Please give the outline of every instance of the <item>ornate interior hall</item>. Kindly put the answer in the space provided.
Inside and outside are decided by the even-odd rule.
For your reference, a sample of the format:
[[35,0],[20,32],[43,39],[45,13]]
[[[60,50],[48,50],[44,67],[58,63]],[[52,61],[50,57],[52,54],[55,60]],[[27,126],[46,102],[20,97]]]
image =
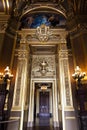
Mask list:
[[87,130],[87,0],[0,0],[0,130],[57,130]]

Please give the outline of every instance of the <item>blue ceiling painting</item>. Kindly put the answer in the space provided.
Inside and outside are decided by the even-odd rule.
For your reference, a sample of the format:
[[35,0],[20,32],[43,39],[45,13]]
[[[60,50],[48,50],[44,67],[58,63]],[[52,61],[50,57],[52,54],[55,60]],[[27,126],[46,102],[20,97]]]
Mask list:
[[27,15],[26,17],[22,18],[21,23],[21,27],[19,28],[36,28],[42,24],[44,24],[51,27],[64,27],[65,25],[66,20],[65,19],[63,16],[56,14],[46,14],[42,13],[44,14],[39,14]]

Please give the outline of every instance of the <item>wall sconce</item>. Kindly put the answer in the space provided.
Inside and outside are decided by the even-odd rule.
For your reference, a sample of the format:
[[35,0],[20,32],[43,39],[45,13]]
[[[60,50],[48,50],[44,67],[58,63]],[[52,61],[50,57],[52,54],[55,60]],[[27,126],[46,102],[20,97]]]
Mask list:
[[9,68],[9,66],[8,66],[4,69],[4,73],[0,73],[0,80],[4,80],[5,82],[8,78],[9,79],[13,78],[13,74],[11,74],[11,72]]
[[78,81],[78,86],[80,89],[81,85],[81,79],[83,79],[85,77],[86,73],[81,71],[80,67],[78,66],[76,66],[75,71],[74,75],[73,73],[72,76],[73,78]]
[[8,66],[4,69],[4,73],[0,73],[0,103],[1,101],[0,108],[0,121],[1,121],[5,120],[4,108],[5,110],[6,108],[7,114],[6,112],[7,116],[6,114],[6,121],[8,118],[9,120],[10,105],[9,107],[10,100],[8,100],[12,97],[9,96],[9,91],[11,79],[13,78],[13,74],[11,74],[11,72]]

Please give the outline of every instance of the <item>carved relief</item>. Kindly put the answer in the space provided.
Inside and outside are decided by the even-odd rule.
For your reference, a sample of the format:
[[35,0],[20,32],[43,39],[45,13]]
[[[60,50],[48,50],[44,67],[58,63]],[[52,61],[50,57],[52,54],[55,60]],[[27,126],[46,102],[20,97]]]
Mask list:
[[23,67],[24,68],[28,67],[27,66],[28,56],[29,52],[29,48],[27,44],[21,43],[19,49],[16,49],[16,56],[18,56],[18,60],[17,71],[16,76],[15,89],[15,101],[14,105],[17,106],[21,105],[20,104],[20,97],[22,86],[23,78],[22,80],[22,75],[24,75]]
[[21,61],[19,61],[17,71],[17,75],[16,73],[17,77],[17,78],[15,86],[16,91],[15,100],[15,106],[18,106],[19,105],[20,97],[21,83],[21,78],[22,70],[23,62]]
[[[68,51],[65,43],[64,44],[60,44],[59,49],[59,59],[63,62],[61,62],[63,65],[64,78],[63,76],[64,80],[65,88],[65,97],[66,95],[65,102],[66,107],[67,106],[71,106],[72,105],[71,98],[71,90],[70,81],[69,76],[70,78],[69,72],[68,59],[68,55],[71,55],[67,53],[69,52]],[[60,67],[61,67],[61,66],[60,65]]]
[[28,45],[27,45],[23,43],[22,44],[21,42],[20,47],[19,49],[16,49],[16,53],[15,56],[18,56],[18,59],[21,60],[27,59],[29,53],[29,49]]
[[[40,55],[41,56],[37,55],[33,55],[32,58],[32,77],[45,77],[43,76],[47,77],[51,77],[49,78],[54,77],[55,77],[56,72],[55,67],[56,69],[55,62],[55,56],[53,55],[51,56],[47,55],[49,56],[44,55],[46,56]],[[43,60],[47,63],[46,70],[46,72],[44,76],[41,72],[41,64],[43,64]]]
[[65,83],[65,87],[66,101],[66,105],[69,106],[71,105],[70,96],[70,91],[69,80],[68,67],[68,60],[63,60],[64,73]]

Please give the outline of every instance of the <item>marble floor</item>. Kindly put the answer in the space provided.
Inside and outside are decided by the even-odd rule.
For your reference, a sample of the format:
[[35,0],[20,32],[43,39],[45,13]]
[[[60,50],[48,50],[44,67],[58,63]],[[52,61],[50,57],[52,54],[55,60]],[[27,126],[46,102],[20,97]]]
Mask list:
[[56,128],[54,128],[52,124],[52,118],[48,117],[38,117],[40,118],[36,118],[34,125],[32,128],[27,128],[27,130],[60,130],[62,129]]

